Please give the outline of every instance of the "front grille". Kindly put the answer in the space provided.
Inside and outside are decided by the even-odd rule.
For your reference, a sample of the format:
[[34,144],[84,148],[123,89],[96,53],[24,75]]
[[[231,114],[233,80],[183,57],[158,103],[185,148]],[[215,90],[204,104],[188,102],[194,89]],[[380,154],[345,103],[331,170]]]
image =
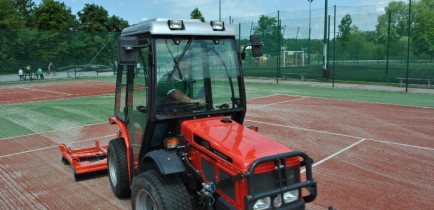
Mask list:
[[[277,170],[269,172],[258,174],[252,174],[252,175],[249,185],[250,186],[249,193],[251,195],[258,193],[264,192],[268,192],[281,187],[281,186],[285,186],[293,184],[299,182],[300,178],[299,177],[299,166],[293,166],[291,167],[287,167],[286,170]],[[279,180],[279,172],[281,177]]]

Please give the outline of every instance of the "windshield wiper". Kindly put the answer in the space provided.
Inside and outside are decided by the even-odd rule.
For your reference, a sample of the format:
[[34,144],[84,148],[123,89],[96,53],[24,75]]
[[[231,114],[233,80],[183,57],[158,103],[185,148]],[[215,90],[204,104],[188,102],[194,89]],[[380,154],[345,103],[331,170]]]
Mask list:
[[[232,77],[229,73],[226,64],[220,54],[213,48],[212,48],[208,50],[210,50],[215,53],[220,60],[223,65],[224,68],[229,81],[229,83],[231,90],[231,95],[232,107],[235,107],[235,103],[237,106],[239,105],[238,102],[237,103],[234,101],[238,101],[236,100],[235,96],[233,83],[232,78]],[[220,108],[219,106],[218,108]]]
[[181,72],[179,68],[180,61],[182,60],[186,52],[190,47],[192,42],[194,39],[194,37],[193,37],[189,39],[185,47],[182,52],[175,61],[175,64],[172,71],[169,76],[168,79],[171,79],[176,70],[177,70],[181,80],[183,79],[182,73]]

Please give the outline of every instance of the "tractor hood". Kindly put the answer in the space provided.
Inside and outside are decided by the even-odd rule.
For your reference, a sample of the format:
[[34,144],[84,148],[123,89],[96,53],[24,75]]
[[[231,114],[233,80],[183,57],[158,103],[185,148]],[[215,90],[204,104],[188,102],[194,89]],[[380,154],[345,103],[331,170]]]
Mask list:
[[216,117],[214,118],[207,118],[184,121],[181,126],[182,132],[186,139],[190,140],[191,145],[198,148],[205,148],[210,157],[215,156],[212,158],[221,158],[231,163],[241,171],[247,171],[251,163],[255,160],[264,157],[293,151],[276,142],[228,118],[222,117]]

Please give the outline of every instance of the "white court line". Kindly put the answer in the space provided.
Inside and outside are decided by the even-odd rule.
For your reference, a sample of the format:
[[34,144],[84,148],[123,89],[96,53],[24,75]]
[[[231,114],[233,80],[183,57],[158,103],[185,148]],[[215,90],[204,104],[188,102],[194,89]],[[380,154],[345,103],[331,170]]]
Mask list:
[[[80,98],[93,97],[109,95],[114,95],[114,93],[105,93],[101,95],[89,95],[79,96],[84,94],[69,94],[78,97],[66,98],[53,99],[41,100],[29,101],[25,101],[26,99],[14,100],[4,101],[7,102],[23,101],[25,102],[20,102],[9,104],[0,104],[0,106],[13,106],[19,104],[26,104],[43,102],[52,101],[63,100],[80,99]],[[51,98],[49,97],[42,97],[45,98]],[[41,99],[40,97],[39,99]]]
[[[350,102],[363,103],[374,104],[387,105],[396,106],[400,106],[412,108],[433,109],[434,109],[433,107],[416,106],[412,105],[397,104],[382,102],[377,102],[367,101],[357,100],[343,99],[319,97],[314,96],[310,96],[308,97],[313,98],[327,100],[333,100]],[[283,94],[283,93],[281,94],[276,94],[274,95],[279,95],[296,96],[301,96],[299,95]]]
[[15,136],[2,139],[0,139],[0,141],[12,139],[16,138],[20,138],[35,135],[40,135],[48,133],[53,133],[53,132],[69,130],[78,128],[91,126],[95,125],[104,124],[108,124],[108,122],[99,122],[101,123],[96,123],[92,124],[84,125],[77,126],[64,129],[61,129],[48,131],[36,133],[33,133],[19,136]]
[[35,91],[44,92],[53,93],[66,95],[70,95],[72,94],[60,92],[55,91],[43,90],[31,88],[25,87],[19,87],[26,90]]
[[421,149],[434,151],[434,148],[424,147],[412,145],[405,144],[393,142],[386,141],[384,140],[368,139],[366,140],[377,142],[386,144],[390,144],[400,146],[409,147],[417,149]]
[[[340,150],[337,152],[317,162],[312,165],[312,169],[313,168],[316,166],[321,164],[334,157],[359,144],[365,141],[367,139],[362,139],[357,142],[356,142],[341,150]],[[305,173],[306,169],[302,169],[300,173]]]
[[345,137],[353,138],[358,139],[363,139],[368,141],[372,141],[382,143],[395,145],[400,146],[409,147],[419,149],[429,150],[434,151],[434,148],[424,147],[406,144],[399,143],[386,141],[384,140],[373,139],[356,136],[343,134],[329,132],[316,130],[312,129],[304,128],[293,126],[282,125],[273,123],[262,122],[258,121],[250,120],[244,120],[247,121],[257,123],[270,125],[275,126],[283,127],[300,130],[308,131],[325,134],[338,136]]
[[[247,101],[255,99],[260,99],[265,98],[272,97],[280,95],[282,95],[282,94],[271,94],[273,95],[268,95],[256,97],[248,99],[246,99]],[[286,94],[283,94],[283,96],[284,95]]]
[[[302,97],[298,98],[289,100],[285,100],[285,101],[278,102],[267,104],[257,105],[256,107],[252,107],[249,109],[255,109],[262,108],[262,107],[274,105],[279,104],[290,102],[301,100],[309,98],[310,97]],[[253,106],[255,105],[251,105],[249,106]]]
[[[30,150],[25,151],[16,153],[14,153],[6,155],[0,156],[0,159],[3,158],[18,155],[28,153],[44,150],[56,147],[58,147],[58,145],[53,145],[55,146],[52,146],[41,148]],[[114,136],[117,134],[112,134],[110,135],[103,136],[99,137],[96,137],[88,139],[82,140],[76,142],[70,143],[73,144],[94,140],[100,138],[104,138],[112,136]]]

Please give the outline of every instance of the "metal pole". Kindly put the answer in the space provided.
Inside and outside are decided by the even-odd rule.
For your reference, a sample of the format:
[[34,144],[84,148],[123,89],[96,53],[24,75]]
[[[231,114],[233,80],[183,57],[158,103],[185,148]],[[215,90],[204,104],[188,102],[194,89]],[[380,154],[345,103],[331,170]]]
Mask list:
[[252,20],[250,31],[250,35],[252,35],[253,28],[254,22]]
[[238,42],[238,46],[240,50],[241,48],[241,23],[239,23],[239,31]]
[[[277,62],[276,81],[278,85],[279,80],[278,80],[280,73],[280,66],[281,48],[280,44],[281,40],[280,39],[280,35],[278,36],[279,40],[276,41],[278,41],[277,52]],[[280,20],[280,12],[278,9],[278,13],[277,20],[279,35],[281,33]]]
[[334,5],[334,32],[333,49],[333,65],[332,82],[332,86],[334,89],[335,81],[335,69],[336,53],[336,5]]
[[308,53],[307,51],[308,57],[308,64],[310,64],[310,50],[311,34],[311,4],[313,0],[308,0],[309,4],[309,28],[308,43]]
[[[75,44],[76,45],[75,41],[76,43],[76,36],[75,29],[73,29],[73,37],[74,35],[73,40],[73,49],[74,53],[73,51],[74,55],[74,75],[75,79],[77,78],[76,71],[77,73],[76,64],[76,51],[75,46],[76,48]],[[69,73],[68,76],[69,78]]]
[[389,59],[390,43],[390,37],[391,21],[391,12],[389,9],[388,14],[388,28],[387,43],[386,60],[386,68],[385,81],[388,82],[388,77],[389,63]]
[[219,0],[219,21],[221,21],[221,0]]
[[[328,15],[328,22],[327,26],[328,25],[327,30],[328,34],[327,32],[327,55],[331,54],[330,53],[330,29],[331,17],[332,16]],[[330,56],[327,56],[327,67],[329,62]]]
[[409,4],[408,21],[408,41],[407,56],[407,60],[406,77],[406,94],[408,91],[408,85],[409,69],[410,50],[410,44],[411,28],[411,0],[409,0]]
[[328,10],[328,0],[325,0],[325,7],[324,24],[324,30],[323,47],[323,55],[324,53],[323,60],[323,76],[325,76],[325,72],[327,69],[327,35],[327,28]]

